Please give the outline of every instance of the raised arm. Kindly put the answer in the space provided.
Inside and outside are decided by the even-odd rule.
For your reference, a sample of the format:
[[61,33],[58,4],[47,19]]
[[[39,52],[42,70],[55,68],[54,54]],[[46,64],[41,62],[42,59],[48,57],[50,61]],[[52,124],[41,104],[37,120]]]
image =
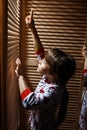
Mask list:
[[33,36],[34,44],[35,52],[39,58],[40,57],[42,60],[44,57],[44,50],[43,45],[42,45],[38,35],[37,31],[35,27],[35,23],[33,17],[33,12],[31,9],[30,15],[25,18],[26,24],[26,26],[30,29],[31,29],[32,34]]
[[[24,75],[22,70],[22,65],[21,65],[21,62],[19,58],[16,59],[16,64],[17,65],[15,70],[15,72],[18,78],[18,83],[19,83],[19,91],[20,91],[20,95],[23,96],[21,95],[23,93],[24,96],[24,94],[26,89],[26,93],[28,93],[29,94],[31,91],[28,86],[25,80]],[[24,92],[24,93],[23,92]]]
[[[36,106],[35,104],[37,104],[37,100],[39,100],[35,97],[35,93],[31,91],[28,85],[27,84],[22,71],[22,67],[21,62],[19,58],[16,59],[16,64],[17,66],[15,72],[18,78],[19,88],[20,94],[24,107],[29,107],[27,106],[32,107],[35,105]],[[32,36],[33,34],[34,43],[35,51],[39,59],[43,59],[44,57],[44,49],[39,38],[38,33],[37,35],[37,30],[36,30],[33,18],[33,13],[32,10],[30,16],[27,16],[25,20],[26,21],[26,25],[27,25],[30,30],[31,28]],[[33,100],[33,105],[32,103]],[[27,99],[27,103],[26,101]]]
[[[42,59],[44,56],[44,49],[42,45],[38,35],[37,32],[36,28],[35,27],[33,16],[33,12],[31,11],[30,15],[25,18],[26,24],[27,25],[30,30],[31,28],[32,36],[33,34],[34,43],[35,51],[38,57]],[[15,72],[18,78],[19,82],[17,83],[19,83],[19,87],[20,93],[21,95],[27,88],[29,93],[30,91],[24,78],[22,71],[22,67],[21,62],[19,58],[16,59],[16,64],[17,66]]]

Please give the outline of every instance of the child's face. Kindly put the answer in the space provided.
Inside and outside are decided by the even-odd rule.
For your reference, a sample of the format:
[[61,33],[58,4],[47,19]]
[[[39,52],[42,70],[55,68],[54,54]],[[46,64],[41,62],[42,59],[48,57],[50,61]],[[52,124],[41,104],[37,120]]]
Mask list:
[[45,58],[41,60],[40,60],[38,64],[37,70],[40,74],[47,75],[48,75],[50,71],[50,67],[47,63],[45,59]]

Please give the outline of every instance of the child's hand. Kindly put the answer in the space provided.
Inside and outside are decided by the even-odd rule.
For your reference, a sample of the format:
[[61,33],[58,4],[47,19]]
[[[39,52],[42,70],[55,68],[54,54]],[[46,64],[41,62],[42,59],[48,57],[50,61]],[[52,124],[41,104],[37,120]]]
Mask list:
[[84,58],[87,58],[87,47],[84,45],[82,49],[82,54]]
[[22,66],[21,65],[21,61],[18,57],[16,60],[16,64],[17,66],[15,70],[15,72],[18,78],[20,75],[23,75]]
[[32,28],[34,25],[33,12],[31,9],[30,15],[28,15],[25,19],[26,25],[30,28]]

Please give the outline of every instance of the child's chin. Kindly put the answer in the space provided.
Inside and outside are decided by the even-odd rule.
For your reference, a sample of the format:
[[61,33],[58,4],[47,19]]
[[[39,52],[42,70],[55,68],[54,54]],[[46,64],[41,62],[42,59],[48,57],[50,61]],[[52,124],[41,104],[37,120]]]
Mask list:
[[40,72],[39,67],[38,69],[37,67],[37,72],[41,73]]
[[41,69],[37,68],[37,72],[41,74],[44,74],[39,70]]

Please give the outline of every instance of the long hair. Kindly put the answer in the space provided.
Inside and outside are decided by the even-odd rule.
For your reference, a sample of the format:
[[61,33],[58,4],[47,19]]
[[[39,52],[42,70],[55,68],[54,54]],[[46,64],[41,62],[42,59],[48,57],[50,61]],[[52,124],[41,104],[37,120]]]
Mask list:
[[59,49],[57,48],[55,49],[50,49],[47,53],[45,57],[46,60],[49,65],[50,65],[51,69],[51,73],[52,75],[56,75],[58,80],[60,84],[64,86],[67,82],[71,76],[72,76],[75,71],[76,66],[75,61],[72,56],[71,56],[68,54],[67,54]]
[[76,65],[74,58],[68,54],[64,52],[59,49],[55,48],[57,49],[50,49],[47,53],[45,57],[46,61],[50,66],[51,69],[51,73],[52,75],[56,75],[57,78],[59,83],[60,84],[64,87],[63,96],[61,102],[59,106],[59,110],[57,114],[56,123],[56,128],[58,128],[64,120],[66,116],[67,112],[67,108],[68,104],[69,96],[66,86],[67,81],[71,78],[75,71]]

